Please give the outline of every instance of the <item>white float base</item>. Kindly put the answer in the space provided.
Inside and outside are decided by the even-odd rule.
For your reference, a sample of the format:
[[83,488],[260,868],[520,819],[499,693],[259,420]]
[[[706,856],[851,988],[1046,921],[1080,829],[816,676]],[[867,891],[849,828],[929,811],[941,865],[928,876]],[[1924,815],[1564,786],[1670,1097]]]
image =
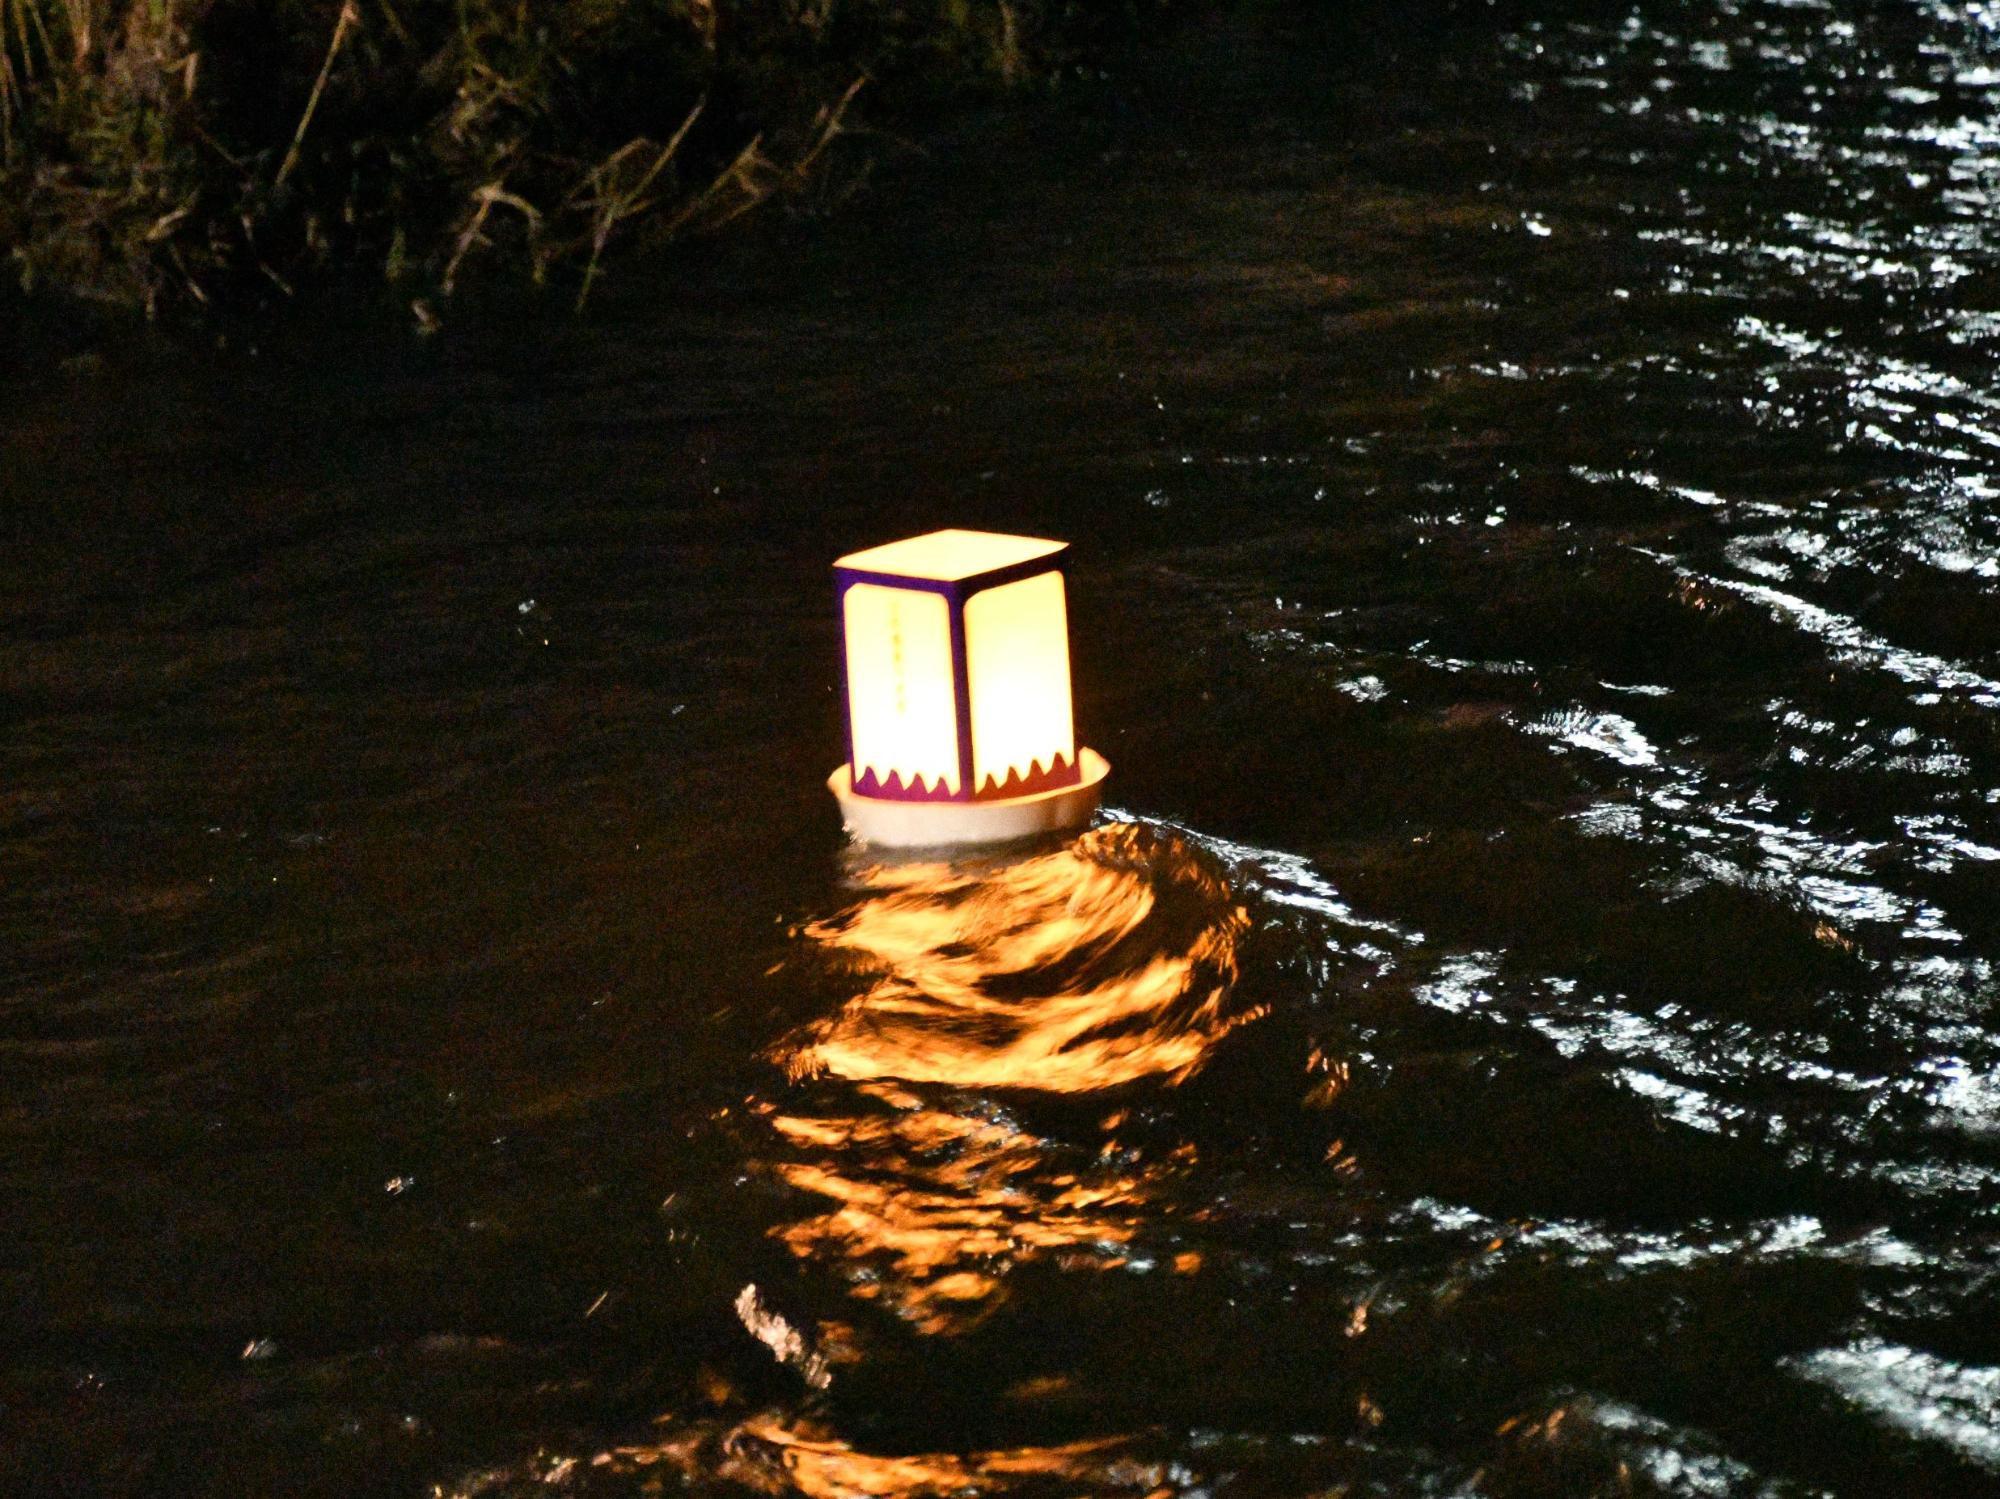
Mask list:
[[1109,763],[1087,746],[1079,750],[1080,781],[1074,785],[1009,799],[975,802],[905,801],[863,796],[853,791],[851,766],[844,764],[829,777],[828,784],[838,801],[846,828],[858,839],[874,846],[904,848],[996,843],[1078,827],[1087,822],[1099,807],[1101,787],[1109,772]]

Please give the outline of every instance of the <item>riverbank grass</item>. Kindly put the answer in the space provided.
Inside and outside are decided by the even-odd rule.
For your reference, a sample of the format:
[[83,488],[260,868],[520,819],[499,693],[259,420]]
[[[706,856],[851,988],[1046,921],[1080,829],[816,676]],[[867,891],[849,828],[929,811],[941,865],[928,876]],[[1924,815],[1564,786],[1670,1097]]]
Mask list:
[[283,296],[315,276],[379,276],[422,297],[448,295],[465,277],[510,268],[586,302],[616,249],[712,229],[767,201],[833,195],[860,175],[883,130],[966,98],[1048,82],[1112,33],[1140,19],[1141,5],[1052,0],[63,0],[0,0],[0,246],[22,286],[154,312],[244,298],[249,288]]

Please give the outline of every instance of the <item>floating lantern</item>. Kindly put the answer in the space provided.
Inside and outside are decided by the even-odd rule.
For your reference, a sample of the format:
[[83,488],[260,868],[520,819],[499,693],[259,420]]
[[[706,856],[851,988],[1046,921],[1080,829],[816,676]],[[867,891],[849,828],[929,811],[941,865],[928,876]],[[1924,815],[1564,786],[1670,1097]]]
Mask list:
[[1097,753],[1076,744],[1072,716],[1065,587],[1061,567],[1062,541],[966,530],[943,530],[850,554],[834,564],[844,635],[849,760],[829,780],[849,829],[868,842],[892,847],[993,842],[1080,825],[1093,814],[1109,766]]

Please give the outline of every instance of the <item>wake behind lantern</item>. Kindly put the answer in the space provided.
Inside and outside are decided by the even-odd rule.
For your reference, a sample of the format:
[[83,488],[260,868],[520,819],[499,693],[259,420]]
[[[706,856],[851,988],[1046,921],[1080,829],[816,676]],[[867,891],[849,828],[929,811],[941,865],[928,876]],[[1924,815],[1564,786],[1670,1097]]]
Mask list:
[[1076,826],[1094,812],[1108,763],[1074,741],[1061,541],[975,531],[943,530],[850,554],[834,563],[844,639],[849,760],[829,780],[849,828],[868,843],[911,846],[990,842]]

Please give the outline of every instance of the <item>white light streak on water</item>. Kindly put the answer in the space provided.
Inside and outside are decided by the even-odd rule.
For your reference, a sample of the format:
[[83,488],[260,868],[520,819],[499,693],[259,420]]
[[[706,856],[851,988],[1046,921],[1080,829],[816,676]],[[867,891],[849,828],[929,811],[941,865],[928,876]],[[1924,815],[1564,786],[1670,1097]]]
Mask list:
[[1985,1467],[2000,1469],[2000,1368],[1960,1365],[1920,1350],[1879,1339],[1866,1339],[1789,1360],[1788,1365],[1802,1377],[1832,1389],[1858,1409],[1908,1434],[1943,1443]]
[[1836,659],[1885,671],[1905,682],[1938,689],[1967,692],[1975,702],[1988,707],[2000,707],[2000,682],[1940,657],[1906,649],[1869,632],[1846,617],[1788,593],[1762,585],[1684,572],[1686,576],[1729,590],[1768,607],[1777,617],[1827,642],[1835,650]]
[[1526,732],[1553,738],[1568,746],[1603,756],[1627,767],[1640,768],[1659,764],[1659,754],[1633,721],[1618,714],[1606,712],[1592,714],[1580,706],[1525,722],[1521,726]]
[[[1455,955],[1445,960],[1432,980],[1416,990],[1415,997],[1422,1003],[1452,1014],[1463,1015],[1471,1012],[1491,999],[1490,985],[1499,968],[1496,955],[1476,952]],[[1489,1017],[1503,1024],[1505,1017],[1496,1013]]]
[[1880,670],[1904,682],[1932,690],[1963,692],[1982,707],[2000,707],[2000,682],[1944,658],[1906,649],[1868,631],[1850,618],[1770,586],[1707,574],[1685,566],[1671,555],[1636,547],[1632,550],[1671,569],[1678,577],[1697,584],[1727,590],[1769,609],[1776,620],[1794,627],[1825,642],[1840,663]]
[[[1162,819],[1149,819],[1156,826],[1168,828],[1198,844],[1229,865],[1239,881],[1248,873],[1250,887],[1257,895],[1276,904],[1308,910],[1346,926],[1394,938],[1399,945],[1416,946],[1424,943],[1424,933],[1359,915],[1331,883],[1313,867],[1310,861],[1296,854],[1239,843]],[[1106,816],[1113,821],[1139,820],[1131,815],[1107,807]]]

